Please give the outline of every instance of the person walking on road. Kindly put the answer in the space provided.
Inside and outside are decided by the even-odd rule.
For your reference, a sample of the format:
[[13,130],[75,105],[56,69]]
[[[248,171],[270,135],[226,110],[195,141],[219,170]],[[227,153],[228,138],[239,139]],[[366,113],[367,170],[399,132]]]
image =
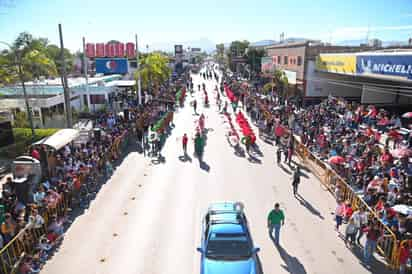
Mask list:
[[185,132],[182,139],[182,143],[184,155],[186,158],[187,154],[187,148],[188,138],[186,133]]
[[281,147],[278,147],[277,152],[276,150],[277,164],[279,166],[281,165],[281,161],[282,151]]
[[336,224],[335,228],[339,233],[339,227],[342,225],[343,219],[345,212],[345,205],[343,201],[339,199],[337,207],[335,211],[335,218]]
[[366,241],[364,249],[364,263],[369,266],[372,258],[377,246],[377,242],[378,242],[382,235],[382,233],[380,229],[379,230],[379,225],[376,220],[375,222],[372,222],[369,226],[364,229],[364,232],[366,232]]
[[295,197],[298,193],[298,187],[300,183],[300,178],[301,174],[300,172],[300,168],[301,167],[297,166],[295,171],[293,175],[293,182],[292,180],[293,192],[293,193]]
[[194,113],[197,114],[197,102],[195,99],[193,102]]
[[[268,222],[269,234],[270,238],[274,241],[276,245],[279,245],[280,239],[280,230],[282,225],[283,227],[285,218],[283,211],[280,208],[280,207],[279,203],[275,203],[274,208],[270,212],[268,216]],[[273,239],[273,230],[275,234]]]
[[356,241],[357,244],[360,245],[360,240],[362,237],[364,233],[363,231],[366,227],[368,223],[368,215],[363,208],[360,208],[353,213],[350,219],[351,220],[353,220],[356,228],[356,232],[358,235]]

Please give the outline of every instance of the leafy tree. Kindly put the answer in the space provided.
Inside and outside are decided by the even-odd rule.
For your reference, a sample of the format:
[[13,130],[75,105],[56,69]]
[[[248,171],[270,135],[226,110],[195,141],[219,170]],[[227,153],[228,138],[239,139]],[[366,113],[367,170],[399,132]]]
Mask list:
[[17,128],[28,128],[29,126],[28,118],[26,112],[17,112],[14,116],[14,122],[13,126]]
[[227,53],[228,60],[230,68],[234,72],[236,68],[236,64],[232,62],[234,56],[235,57],[245,57],[246,53],[246,49],[248,48],[249,44],[250,43],[246,40],[242,41],[237,40],[230,43],[229,51]]
[[258,49],[254,47],[249,47],[247,53],[247,62],[250,66],[251,70],[255,73],[260,73],[261,71],[261,59],[265,54],[265,50],[263,49]]
[[[62,68],[62,64],[60,55],[61,51],[59,47],[53,44],[47,45],[47,46],[45,50],[47,54],[48,57],[52,59],[55,64],[58,71],[60,72]],[[70,72],[71,71],[73,70],[74,64],[74,55],[70,53],[70,52],[66,47],[63,51],[63,55],[66,63],[66,71]]]
[[274,72],[273,79],[274,85],[276,88],[278,92],[281,97],[285,97],[286,93],[287,93],[288,83],[288,79],[284,71],[279,70],[275,70]]
[[[168,57],[159,53],[149,53],[146,57],[141,59],[140,69],[140,73],[142,88],[147,90],[151,87],[158,87],[169,78],[171,74],[171,70],[168,64]],[[135,76],[137,80],[137,72]]]

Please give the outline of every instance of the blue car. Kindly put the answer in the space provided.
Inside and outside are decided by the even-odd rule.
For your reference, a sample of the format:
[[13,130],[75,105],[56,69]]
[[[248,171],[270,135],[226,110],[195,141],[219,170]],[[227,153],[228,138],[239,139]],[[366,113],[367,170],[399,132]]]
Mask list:
[[204,218],[202,228],[201,247],[197,248],[201,255],[200,274],[260,274],[260,269],[257,254],[261,249],[254,247],[248,226],[246,217],[243,210],[243,205],[238,202],[224,202],[222,203],[215,203],[210,206],[207,213]]

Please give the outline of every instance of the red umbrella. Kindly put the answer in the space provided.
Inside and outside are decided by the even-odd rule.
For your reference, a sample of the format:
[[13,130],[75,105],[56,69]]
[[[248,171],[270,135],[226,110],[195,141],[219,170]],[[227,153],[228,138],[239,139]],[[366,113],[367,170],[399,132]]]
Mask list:
[[405,118],[412,118],[412,112],[407,112],[403,114],[402,117]]
[[394,157],[400,158],[411,157],[412,155],[412,150],[407,148],[397,148],[399,149],[392,150],[391,153]]
[[332,164],[340,165],[341,164],[345,163],[345,158],[344,158],[341,156],[334,156],[330,158],[329,158],[328,162]]

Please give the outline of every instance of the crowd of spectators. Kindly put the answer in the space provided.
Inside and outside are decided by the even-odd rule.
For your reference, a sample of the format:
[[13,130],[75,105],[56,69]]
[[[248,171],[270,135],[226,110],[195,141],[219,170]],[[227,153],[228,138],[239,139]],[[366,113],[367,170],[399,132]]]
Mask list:
[[[47,259],[48,255],[54,244],[62,237],[67,219],[67,212],[78,207],[86,207],[90,201],[90,197],[97,191],[99,184],[105,181],[113,172],[113,162],[119,158],[120,141],[129,134],[137,134],[138,140],[147,139],[151,127],[167,112],[174,111],[175,99],[174,94],[178,87],[167,86],[160,87],[158,96],[154,99],[150,96],[146,95],[142,105],[138,107],[136,98],[120,94],[112,99],[112,103],[115,101],[120,102],[121,112],[111,106],[112,111],[100,112],[94,120],[94,132],[89,140],[82,143],[72,142],[58,150],[42,145],[35,145],[30,148],[29,155],[40,161],[42,172],[40,183],[32,183],[39,179],[32,175],[25,177],[8,177],[2,187],[0,202],[0,249],[13,239],[20,231],[31,232],[24,234],[43,235],[37,243],[33,243],[35,247],[35,253],[25,255],[21,262],[19,272],[24,273],[38,273],[41,264]],[[67,207],[64,212],[59,211],[63,198]],[[25,236],[24,240],[30,240]]]

